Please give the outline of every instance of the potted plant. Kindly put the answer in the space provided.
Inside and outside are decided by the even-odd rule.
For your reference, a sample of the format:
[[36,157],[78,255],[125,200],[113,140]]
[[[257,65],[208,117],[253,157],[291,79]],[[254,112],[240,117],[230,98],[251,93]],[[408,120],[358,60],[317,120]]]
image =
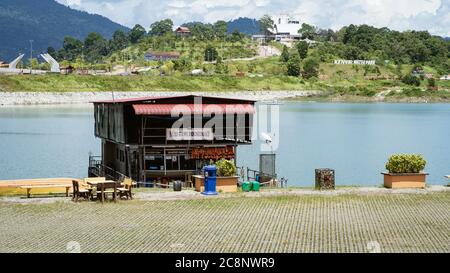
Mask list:
[[[236,174],[236,167],[233,161],[224,159],[221,159],[215,163],[217,168],[216,185],[217,191],[224,192],[237,192],[238,178],[239,178]],[[195,186],[197,192],[203,192],[204,188],[204,177],[199,175],[194,176],[195,182]]]
[[425,159],[419,154],[397,154],[391,156],[388,160],[386,166],[387,172],[383,172],[384,180],[384,186],[387,188],[425,188],[426,180],[426,176],[429,174],[422,171],[425,169],[426,163]]
[[233,161],[222,159],[218,161],[215,164],[217,168],[217,176],[222,177],[229,177],[233,176],[233,178],[236,174],[236,167]]

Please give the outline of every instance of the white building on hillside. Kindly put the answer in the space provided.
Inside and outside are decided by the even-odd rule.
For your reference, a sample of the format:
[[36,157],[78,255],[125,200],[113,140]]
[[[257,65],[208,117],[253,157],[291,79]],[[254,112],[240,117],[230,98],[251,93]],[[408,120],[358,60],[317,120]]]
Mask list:
[[301,27],[301,21],[299,15],[289,14],[283,14],[279,15],[271,16],[274,23],[274,28],[269,30],[275,37],[276,41],[289,40],[299,40],[301,36],[298,32]]

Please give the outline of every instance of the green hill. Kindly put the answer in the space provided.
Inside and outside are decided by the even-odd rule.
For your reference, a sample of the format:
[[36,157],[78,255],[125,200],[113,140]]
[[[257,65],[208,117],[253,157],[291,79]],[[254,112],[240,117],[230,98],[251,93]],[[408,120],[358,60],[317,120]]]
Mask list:
[[97,32],[105,37],[110,38],[116,29],[128,30],[127,28],[111,21],[103,16],[90,14],[82,11],[75,10],[60,4],[53,0],[0,0],[0,40],[0,60],[10,61],[17,56],[19,52],[28,53],[30,44],[28,40],[34,40],[33,46],[35,54],[43,52],[50,46],[56,48],[60,48],[62,44],[64,36],[71,36],[79,39],[83,39],[91,32]]

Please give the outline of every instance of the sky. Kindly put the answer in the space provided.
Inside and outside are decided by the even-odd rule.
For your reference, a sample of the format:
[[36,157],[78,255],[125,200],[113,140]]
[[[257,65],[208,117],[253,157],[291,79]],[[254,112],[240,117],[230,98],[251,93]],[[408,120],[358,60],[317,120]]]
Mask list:
[[295,14],[300,17],[302,21],[323,28],[330,28],[336,30],[346,25],[353,24],[367,24],[379,27],[387,27],[397,30],[427,30],[432,34],[450,37],[450,0],[169,0],[165,1],[147,0],[56,0],[70,7],[105,16],[114,21],[129,27],[139,24],[148,29],[152,22],[163,19],[171,18],[177,26],[186,22],[197,21],[213,23],[218,20],[229,20],[241,17],[258,18],[265,14]]

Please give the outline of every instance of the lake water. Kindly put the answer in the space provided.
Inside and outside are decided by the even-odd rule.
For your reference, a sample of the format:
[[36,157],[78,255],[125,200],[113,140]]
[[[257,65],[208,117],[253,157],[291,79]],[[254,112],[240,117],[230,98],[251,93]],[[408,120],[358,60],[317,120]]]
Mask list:
[[[430,173],[428,180],[430,184],[447,184],[444,175],[450,174],[450,104],[384,104],[286,102],[280,106],[280,142],[277,152],[277,171],[280,177],[288,177],[290,185],[305,186],[314,186],[314,168],[332,168],[336,170],[336,184],[341,185],[380,185],[382,180],[381,172],[389,155],[396,153],[420,153],[424,155],[428,163],[426,171]],[[5,179],[60,177],[83,177],[87,175],[88,155],[90,151],[95,155],[100,155],[100,141],[93,136],[93,108],[85,106],[21,106],[21,107],[0,107],[0,180]],[[251,146],[241,146],[238,151],[238,165],[257,169],[261,143],[256,142]]]

